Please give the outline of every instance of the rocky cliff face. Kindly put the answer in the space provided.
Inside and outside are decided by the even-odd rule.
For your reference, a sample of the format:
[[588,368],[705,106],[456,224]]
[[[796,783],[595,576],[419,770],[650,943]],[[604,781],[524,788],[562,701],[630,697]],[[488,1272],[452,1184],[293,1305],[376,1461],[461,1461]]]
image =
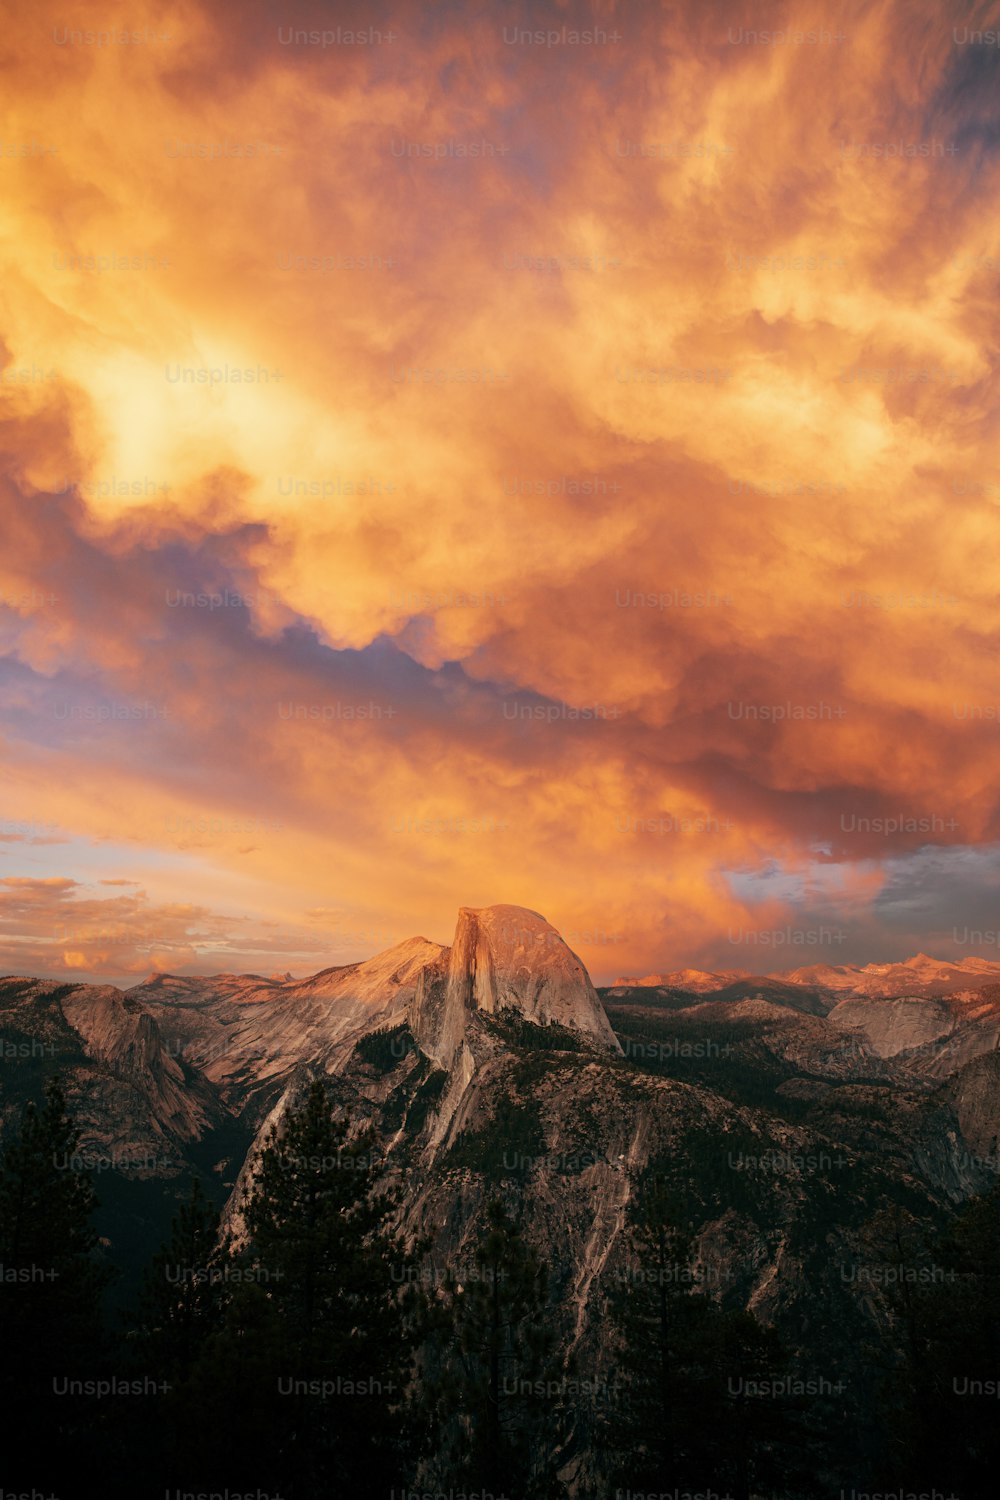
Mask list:
[[1000,1174],[1000,1070],[1000,1051],[995,1049],[983,1054],[961,1068],[945,1087],[944,1094],[954,1108],[962,1138],[967,1144],[975,1162],[994,1175]]
[[443,1067],[450,1067],[465,1042],[470,1017],[477,1013],[494,1016],[510,1011],[539,1026],[561,1026],[581,1034],[599,1048],[613,1053],[620,1050],[600,1001],[582,963],[543,916],[522,907],[499,905],[481,909],[461,908],[452,948],[425,971],[414,994],[411,1022],[413,1033],[423,1050]]
[[113,1265],[123,1274],[113,1293],[123,1305],[136,1296],[143,1264],[168,1232],[177,1201],[186,1195],[190,1175],[199,1174],[216,1200],[229,1191],[250,1144],[251,1134],[239,1125],[208,1078],[173,1053],[152,1016],[126,994],[109,986],[68,985],[46,980],[2,978],[0,986],[0,1143],[15,1129],[26,1104],[43,1105],[45,1079],[59,1075],[80,1137],[76,1154],[58,1165],[68,1171],[86,1170],[96,1175],[99,1201],[95,1224]]
[[941,1040],[952,1033],[957,1023],[955,1014],[943,999],[900,997],[893,999],[850,998],[836,1005],[830,1013],[830,1023],[841,1030],[863,1034],[877,1055],[884,1058],[893,1057]]
[[944,1079],[973,1059],[996,1048],[1000,1039],[1000,986],[989,985],[979,989],[960,991],[937,997],[902,996],[894,998],[852,997],[837,1004],[829,1013],[829,1022],[846,1034],[864,1038],[878,1056],[895,1059],[909,1071]]
[[[558,1049],[560,1032],[604,1055],[620,1055],[621,1049],[602,1004],[582,963],[544,917],[525,908],[505,904],[478,909],[461,908],[451,949],[433,945],[413,949],[404,971],[408,982],[387,1003],[383,989],[373,986],[374,1003],[338,1009],[338,1046],[300,1050],[298,1059],[310,1070],[329,1073],[342,1072],[351,1051],[364,1034],[404,1022],[422,1055],[448,1076],[442,1097],[428,1130],[428,1162],[454,1131],[463,1128],[476,1092],[504,1049],[502,1041],[485,1022],[518,1017],[531,1025],[552,1030],[552,1046]],[[288,1106],[299,1095],[300,1078],[290,1078],[287,1091],[262,1123],[227,1214],[227,1231],[238,1241],[242,1233],[239,1205],[255,1159],[272,1124],[279,1123]],[[383,956],[355,969],[355,976],[337,981],[343,997],[355,993],[357,969],[370,969],[384,978],[393,965]]]
[[205,1080],[185,1070],[169,1052],[155,1020],[134,998],[111,987],[81,987],[61,1000],[61,1009],[70,1025],[82,1039],[88,1056],[104,1064],[114,1077],[134,1087],[147,1100],[151,1115],[169,1135],[181,1141],[198,1139],[218,1112],[212,1091],[205,1086]]
[[124,1159],[169,1159],[216,1127],[224,1113],[210,1084],[197,1072],[172,1057],[153,1017],[128,996],[112,986],[62,985],[52,981],[0,978],[0,1028],[5,1064],[1,1083],[4,1107],[41,1097],[41,1082],[49,1073],[59,1073],[77,1105],[85,1131],[83,1144],[89,1155]]

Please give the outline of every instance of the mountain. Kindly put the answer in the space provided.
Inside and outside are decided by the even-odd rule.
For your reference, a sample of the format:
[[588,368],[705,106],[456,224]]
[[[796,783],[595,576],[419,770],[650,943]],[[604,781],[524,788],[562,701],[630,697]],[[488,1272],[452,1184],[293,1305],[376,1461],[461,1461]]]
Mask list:
[[3,1099],[5,1107],[41,1096],[40,1078],[57,1067],[69,1075],[75,1095],[85,1104],[88,1149],[104,1158],[143,1161],[172,1156],[187,1143],[199,1139],[219,1123],[222,1113],[213,1089],[199,1073],[173,1056],[152,1015],[132,998],[113,987],[64,984],[53,981],[9,977],[0,980],[0,1043],[4,1054]]
[[720,989],[737,980],[749,977],[748,972],[744,970],[713,972],[704,971],[696,968],[686,968],[666,974],[652,974],[642,977],[621,977],[615,980],[610,988],[630,988],[657,987],[693,993],[709,992]]
[[878,998],[853,996],[838,1003],[829,1013],[830,1024],[845,1031],[863,1035],[881,1057],[893,1057],[909,1069],[942,1078],[952,1074],[974,1058],[995,1049],[1000,1043],[1000,985],[988,984],[979,989],[957,991],[942,996]]
[[937,996],[983,984],[1000,982],[1000,962],[973,957],[955,961],[938,960],[920,953],[902,962],[861,966],[820,964],[801,967],[773,977],[792,983],[860,996]]
[[[650,1173],[682,1197],[704,1283],[730,1307],[749,1307],[785,1336],[797,1376],[821,1370],[846,1378],[843,1419],[864,1428],[879,1393],[863,1352],[874,1328],[888,1328],[892,1313],[880,1293],[845,1276],[842,1268],[877,1257],[884,1215],[897,1210],[932,1230],[968,1197],[995,1184],[1000,1115],[1000,984],[989,983],[990,969],[928,960],[859,969],[814,966],[781,977],[679,972],[596,991],[583,964],[544,916],[522,907],[461,908],[449,947],[417,936],[365,961],[297,979],[225,974],[203,979],[158,975],[128,991],[27,979],[0,979],[0,1135],[10,1131],[27,1099],[40,1097],[45,1074],[59,1070],[83,1132],[82,1153],[103,1153],[100,1232],[131,1286],[192,1176],[201,1179],[239,1242],[242,1194],[264,1135],[320,1076],[356,1138],[369,1131],[409,1243],[426,1243],[428,1275],[469,1262],[494,1195],[515,1209],[550,1275],[548,1321],[576,1362],[598,1384],[613,1374],[615,1352],[607,1318],[608,1298],[630,1275],[627,1222]],[[598,1414],[581,1400],[565,1456],[572,1494],[603,1493]],[[882,994],[902,969],[907,982],[944,992]]]
[[29,1102],[42,1106],[46,1078],[59,1074],[81,1135],[77,1155],[65,1169],[93,1171],[99,1184],[99,1207],[95,1223],[107,1253],[122,1276],[115,1297],[123,1304],[135,1293],[143,1263],[167,1231],[178,1202],[186,1195],[192,1176],[200,1176],[214,1200],[223,1201],[232,1190],[254,1132],[240,1123],[206,1075],[177,1056],[152,1015],[135,1000],[113,987],[64,984],[57,981],[7,977],[0,980],[0,1141],[6,1137]]
[[493,1016],[509,1011],[536,1025],[564,1027],[582,1034],[612,1053],[620,1050],[587,971],[547,920],[533,911],[508,904],[479,909],[461,908],[452,947],[424,970],[414,997],[412,1030],[422,1049],[440,1065],[449,1068],[466,1045],[470,1018],[477,1013]]
[[[366,1017],[353,1033],[354,1044],[389,1021],[397,1023],[441,1081],[442,1089],[427,1141],[429,1158],[445,1147],[456,1118],[467,1128],[486,1077],[494,1080],[511,1036],[520,1023],[547,1033],[552,1048],[568,1045],[617,1056],[622,1051],[586,969],[552,925],[538,913],[510,904],[460,909],[452,947],[425,954],[407,1005],[399,1003]],[[243,1233],[239,1205],[256,1156],[272,1126],[279,1123],[287,1106],[300,1095],[295,1083],[262,1123],[227,1214],[226,1229],[237,1242]],[[328,1072],[340,1072],[347,1057],[343,1050],[336,1057],[303,1055],[300,1061]]]
[[253,975],[184,978],[158,974],[126,993],[155,1020],[174,1051],[219,1086],[226,1100],[246,1104],[248,1096],[273,1094],[298,1066],[308,1064],[331,1072],[358,1036],[412,1018],[414,1031],[428,1055],[447,1066],[463,1046],[469,1017],[478,1011],[489,1016],[511,1011],[536,1024],[569,1027],[614,1052],[618,1047],[588,972],[548,921],[536,913],[510,904],[477,909],[461,908],[450,948],[415,936],[363,962],[324,970],[303,980],[272,980]]
[[971,956],[957,961],[938,960],[921,953],[901,962],[860,966],[817,964],[756,976],[744,970],[715,972],[689,968],[641,977],[619,977],[608,989],[612,991],[646,988],[690,994],[724,995],[768,993],[777,998],[783,988],[787,999],[795,986],[826,999],[824,1008],[829,1009],[837,998],[849,997],[941,996],[1000,982],[1000,962]]
[[[992,1185],[996,1178],[962,1133],[961,1110],[979,1142],[1000,1126],[1000,1088],[972,1079],[964,1092],[882,1056],[861,1032],[767,998],[696,999],[679,1011],[641,1003],[656,991],[636,986],[622,998],[604,991],[613,1050],[574,965],[538,914],[494,908],[460,913],[455,942],[424,972],[408,1020],[384,1035],[363,1037],[328,1079],[333,1096],[358,1134],[371,1132],[387,1180],[401,1195],[400,1219],[408,1239],[428,1243],[428,1277],[470,1263],[494,1193],[515,1210],[550,1274],[547,1325],[597,1389],[614,1375],[615,1350],[606,1315],[608,1297],[645,1269],[631,1262],[626,1225],[649,1176],[666,1181],[687,1205],[700,1278],[731,1307],[747,1307],[779,1330],[793,1352],[793,1374],[807,1380],[820,1368],[847,1390],[837,1419],[862,1430],[877,1402],[880,1374],[863,1355],[875,1327],[885,1326],[891,1313],[882,1296],[844,1270],[891,1253],[877,1248],[885,1216],[898,1210],[930,1226],[942,1222],[954,1204]],[[600,1461],[600,1412],[580,1400],[565,1455],[571,1494],[607,1493]],[[313,1070],[304,1068],[271,1114],[274,1125],[301,1095]],[[554,967],[524,961],[538,935],[559,957]],[[239,1242],[242,1229],[235,1192],[225,1224]]]
[[[1000,964],[974,957],[954,963],[919,954],[902,963],[859,966],[812,965],[779,974],[734,978],[688,970],[627,983],[621,979],[603,992],[607,1001],[693,1013],[694,997],[718,1006],[744,1001],[743,1016],[751,1015],[750,1003],[758,1001],[827,1018],[831,1026],[878,1058],[893,1058],[909,1073],[923,1072],[943,1079],[969,1061],[1000,1044]],[[686,991],[665,984],[691,974],[698,976],[698,989],[690,982]]]
[[422,971],[447,950],[419,936],[401,943],[364,962],[326,969],[302,981],[265,979],[255,975],[223,975],[193,979],[157,975],[126,993],[155,1019],[173,1050],[219,1087],[224,1099],[243,1108],[259,1093],[272,1094],[300,1064],[330,1065],[347,1039],[405,1017]]
[[199,1138],[216,1112],[211,1091],[173,1056],[152,1015],[135,998],[110,987],[81,987],[62,998],[59,1005],[69,1025],[79,1034],[88,1057],[102,1064],[122,1083],[131,1084],[146,1101],[152,1117],[166,1133],[182,1141]]
[[624,1000],[636,1005],[673,1010],[683,1010],[700,1001],[715,1003],[760,1000],[802,1012],[820,1015],[826,1014],[836,1002],[837,996],[826,990],[792,983],[774,976],[753,976],[742,978],[719,974],[711,977],[714,983],[688,989],[641,983],[634,986],[623,985],[621,981],[603,991],[605,998]]

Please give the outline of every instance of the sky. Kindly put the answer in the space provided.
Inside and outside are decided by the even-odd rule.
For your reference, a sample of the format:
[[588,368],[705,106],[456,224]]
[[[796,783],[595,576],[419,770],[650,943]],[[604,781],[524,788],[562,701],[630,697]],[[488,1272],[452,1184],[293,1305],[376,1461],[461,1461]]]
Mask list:
[[600,981],[687,966],[767,972],[806,964],[999,954],[1000,845],[1000,5],[881,0],[835,6],[720,3],[326,3],[4,4],[0,74],[0,971],[129,985],[154,972],[312,973],[418,935],[448,943],[459,907],[511,902],[544,913]]

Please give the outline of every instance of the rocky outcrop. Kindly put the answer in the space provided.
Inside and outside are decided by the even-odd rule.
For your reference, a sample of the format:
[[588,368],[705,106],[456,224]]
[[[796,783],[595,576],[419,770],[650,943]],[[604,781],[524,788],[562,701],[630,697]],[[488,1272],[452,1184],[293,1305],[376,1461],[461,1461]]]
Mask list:
[[420,977],[411,1008],[411,1028],[421,1048],[442,1067],[450,1067],[465,1041],[469,1018],[477,1013],[493,1016],[510,1011],[539,1026],[560,1026],[583,1034],[599,1049],[616,1053],[621,1051],[587,971],[550,923],[538,913],[512,905],[498,905],[480,909],[462,908],[446,964],[443,955]]
[[182,1141],[199,1139],[217,1114],[213,1093],[198,1076],[187,1073],[169,1053],[155,1021],[133,998],[110,986],[82,986],[60,1000],[64,1016],[83,1041],[88,1056],[103,1063],[114,1077],[132,1086],[145,1098],[153,1117],[168,1134]]
[[95,1225],[102,1248],[122,1274],[110,1295],[124,1303],[136,1295],[144,1262],[169,1231],[172,1215],[193,1174],[218,1181],[219,1194],[229,1186],[249,1146],[249,1133],[235,1122],[206,1078],[170,1052],[151,1015],[115,987],[66,984],[51,980],[0,978],[0,1145],[16,1133],[27,1105],[42,1106],[45,1081],[54,1074],[60,1079],[79,1140],[73,1154],[54,1162],[62,1170],[95,1172],[99,1186]]
[[[449,950],[417,938],[350,970],[330,971],[286,990],[280,1005],[330,1001],[322,1030],[323,1046],[316,1046],[316,1034],[304,1028],[298,1041],[297,1067],[337,1074],[350,1064],[354,1047],[364,1034],[406,1022],[422,1054],[449,1076],[429,1129],[428,1160],[463,1127],[498,1057],[505,1055],[504,1044],[483,1024],[484,1018],[519,1017],[541,1027],[553,1027],[554,1048],[558,1049],[558,1027],[582,1035],[597,1051],[618,1056],[622,1050],[585,968],[552,925],[538,913],[508,904],[478,909],[460,908],[454,941]],[[301,1088],[301,1075],[295,1077],[261,1125],[240,1181],[244,1186],[269,1128],[279,1122]],[[235,1193],[226,1217],[229,1231],[238,1237],[242,1230]]]
[[849,998],[836,1005],[829,1014],[830,1023],[842,1031],[861,1033],[878,1056],[888,1058],[945,1039],[955,1029],[956,1019],[951,1009],[943,999],[901,997],[894,999]]
[[872,1049],[882,1058],[892,1058],[908,1070],[944,1080],[975,1058],[994,1049],[1000,1042],[1000,987],[991,984],[980,989],[963,991],[940,997],[901,996],[893,999],[853,997],[837,1004],[829,1014],[830,1023],[850,1035],[864,1037]]

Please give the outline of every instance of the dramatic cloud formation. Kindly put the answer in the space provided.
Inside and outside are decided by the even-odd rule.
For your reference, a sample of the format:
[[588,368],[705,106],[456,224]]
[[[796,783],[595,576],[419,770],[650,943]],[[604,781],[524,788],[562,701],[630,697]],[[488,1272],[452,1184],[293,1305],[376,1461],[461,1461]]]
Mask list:
[[66,6],[5,7],[0,171],[7,214],[0,244],[0,736],[0,967],[129,981],[151,969],[309,969],[353,959],[414,933],[448,941],[457,907],[509,900],[541,910],[564,931],[596,976],[690,965],[759,969],[989,948],[999,871],[1000,156],[1000,6],[890,2],[836,6],[505,4],[434,7],[299,3]]

